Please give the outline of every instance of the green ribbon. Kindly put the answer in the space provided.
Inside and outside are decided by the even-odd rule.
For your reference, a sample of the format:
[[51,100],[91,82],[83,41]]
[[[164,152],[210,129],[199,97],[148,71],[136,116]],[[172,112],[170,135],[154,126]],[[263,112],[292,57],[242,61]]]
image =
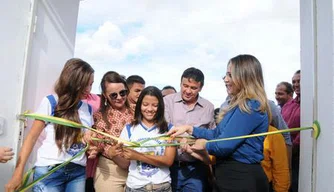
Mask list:
[[[301,131],[306,130],[313,129],[314,131],[313,137],[314,137],[317,139],[320,133],[320,126],[318,122],[315,122],[313,127],[307,127],[293,128],[289,128],[289,129],[273,131],[269,132],[254,134],[239,136],[218,139],[208,140],[207,143],[216,142],[226,141],[230,140],[243,139],[255,137],[271,135],[275,134],[279,134],[289,132]],[[174,143],[162,144],[150,145],[130,146],[126,146],[124,147],[133,148],[141,148],[158,147],[163,146],[161,147],[174,146],[178,146],[186,144],[193,144],[196,142],[194,141],[189,141],[191,142],[179,143]]]
[[[192,140],[184,143],[172,143],[152,145],[142,145],[151,140],[172,139],[167,135],[163,135],[156,137],[148,138],[143,140],[139,142],[132,142],[118,138],[114,136],[108,134],[72,121],[56,117],[51,116],[32,113],[25,113],[21,115],[26,117],[45,121],[58,124],[64,125],[69,127],[78,128],[85,128],[95,132],[128,145],[124,147],[133,148],[141,148],[156,147],[179,146],[185,144],[195,144],[194,138],[190,136],[184,137],[179,136],[174,138],[179,139],[187,138],[187,139]],[[289,132],[300,131],[311,129],[313,129],[313,136],[316,140],[320,134],[320,125],[318,121],[314,121],[313,126],[311,127],[307,127],[293,128],[282,130],[275,131],[256,134],[246,135],[226,138],[210,140],[207,141],[208,143],[213,142],[217,142],[230,140],[241,139],[256,137],[269,135],[278,134]],[[72,160],[86,152],[89,146],[90,145],[86,145],[86,147],[77,154],[70,159],[57,166],[41,177],[29,184],[27,184],[29,177],[33,173],[33,169],[30,170],[25,174],[22,186],[18,191],[25,191],[30,188],[43,179],[47,177],[59,169],[65,166],[72,161]],[[93,141],[106,142],[110,142],[110,140],[96,138],[92,138]]]
[[110,138],[119,141],[117,142],[121,142],[130,146],[139,146],[140,144],[136,142],[130,142],[126,140],[116,137],[106,133],[92,128],[81,124],[76,122],[75,122],[65,119],[57,117],[46,115],[34,113],[25,113],[21,115],[21,116],[44,121],[48,122],[62,125],[75,128],[84,128],[94,132]]

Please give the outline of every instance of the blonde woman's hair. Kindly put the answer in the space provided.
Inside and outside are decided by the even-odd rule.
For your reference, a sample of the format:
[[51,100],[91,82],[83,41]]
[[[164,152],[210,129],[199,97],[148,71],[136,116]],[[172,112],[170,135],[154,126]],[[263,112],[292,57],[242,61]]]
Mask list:
[[219,114],[217,120],[219,122],[223,119],[224,115],[230,110],[237,106],[244,112],[251,113],[250,107],[246,103],[251,99],[257,100],[260,104],[258,111],[268,114],[269,122],[271,121],[271,112],[266,94],[264,87],[264,83],[262,69],[261,65],[257,58],[251,55],[239,55],[229,60],[228,65],[231,65],[231,72],[232,80],[238,92],[234,95],[230,95],[230,101],[228,107],[223,109]]

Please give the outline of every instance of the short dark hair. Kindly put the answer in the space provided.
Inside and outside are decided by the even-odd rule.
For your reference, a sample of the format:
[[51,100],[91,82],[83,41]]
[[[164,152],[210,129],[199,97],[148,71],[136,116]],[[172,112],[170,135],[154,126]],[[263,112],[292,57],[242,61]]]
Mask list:
[[196,82],[200,82],[201,83],[201,87],[205,86],[204,85],[204,75],[202,71],[196,68],[192,67],[187,69],[183,72],[183,73],[181,77],[181,82],[182,80],[182,78],[192,79],[196,81]]
[[145,85],[145,81],[141,76],[137,75],[133,75],[129,76],[126,80],[126,82],[129,88],[131,88],[134,83],[139,83]]
[[157,87],[153,86],[149,86],[142,90],[142,91],[138,99],[135,110],[134,119],[132,123],[130,124],[134,125],[138,125],[141,122],[143,117],[141,111],[141,107],[143,99],[146,95],[148,95],[156,97],[158,100],[158,107],[154,120],[159,130],[159,133],[164,133],[168,131],[168,124],[166,120],[165,121],[164,113],[165,109],[163,97],[160,90]]
[[288,82],[281,82],[277,85],[283,85],[287,88],[286,89],[287,94],[292,94],[294,92],[293,89],[292,84]]
[[294,74],[300,74],[301,72],[301,70],[297,70]]
[[164,87],[163,87],[161,91],[168,89],[172,89],[176,92],[177,92],[175,88],[172,86],[168,85]]

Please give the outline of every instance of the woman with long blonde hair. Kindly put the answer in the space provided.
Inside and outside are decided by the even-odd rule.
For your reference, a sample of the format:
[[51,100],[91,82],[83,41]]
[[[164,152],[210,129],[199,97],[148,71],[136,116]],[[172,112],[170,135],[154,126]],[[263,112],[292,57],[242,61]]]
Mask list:
[[227,67],[226,77],[224,79],[228,94],[231,98],[228,106],[219,114],[217,127],[213,130],[194,127],[188,125],[175,127],[168,133],[173,137],[181,134],[187,132],[197,138],[196,142],[190,149],[195,153],[203,154],[208,153],[216,156],[217,160],[216,169],[216,178],[219,191],[232,191],[263,192],[268,191],[268,181],[260,163],[263,158],[263,147],[264,137],[256,137],[244,139],[214,142],[207,142],[207,140],[219,139],[238,136],[267,132],[271,116],[267,98],[264,88],[263,74],[260,62],[253,55],[239,55],[229,60]]

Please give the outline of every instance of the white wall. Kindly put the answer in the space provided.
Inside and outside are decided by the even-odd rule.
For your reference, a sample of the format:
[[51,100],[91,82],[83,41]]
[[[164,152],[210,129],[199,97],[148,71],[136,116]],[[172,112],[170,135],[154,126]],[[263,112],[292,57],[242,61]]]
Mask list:
[[[1,26],[3,26],[0,37],[0,58],[2,70],[0,72],[0,82],[4,82],[2,85],[3,94],[0,94],[0,116],[5,117],[6,121],[5,130],[4,134],[0,135],[0,145],[4,145],[19,149],[20,144],[19,140],[20,126],[15,116],[26,110],[35,110],[38,106],[43,96],[52,92],[54,84],[66,60],[73,57],[74,51],[76,28],[79,4],[79,0],[32,0],[32,18],[30,15],[30,1],[24,0],[3,0],[0,7],[1,18],[7,18],[0,21]],[[11,161],[6,164],[0,164],[0,186],[3,187],[10,177],[14,168],[15,161]],[[36,21],[35,30],[29,33],[30,20]],[[26,61],[26,73],[24,73],[24,58],[25,46],[28,46]],[[28,163],[31,165],[34,161],[34,153]],[[25,131],[25,135],[29,131],[29,126]],[[21,94],[23,98],[21,105],[20,98]]]
[[[0,136],[0,146],[8,146],[16,149],[16,144],[18,143],[19,133],[19,124],[16,119],[16,115],[20,110],[20,96],[22,93],[23,72],[24,56],[25,56],[24,52],[27,38],[29,18],[30,2],[26,0],[7,0],[1,2],[0,11],[0,24],[1,28],[0,37],[0,61],[1,65],[0,76],[1,88],[0,101],[0,117],[5,119],[4,127],[0,128],[3,132]],[[1,175],[0,180],[1,191],[2,191],[2,187],[8,178],[6,173],[10,173],[14,165],[14,161],[11,161],[6,164],[0,164]]]
[[333,146],[334,126],[333,122],[334,116],[334,91],[333,48],[333,19],[332,0],[324,1],[305,0],[300,1],[301,19],[301,74],[302,96],[301,101],[301,118],[302,126],[310,126],[315,119],[319,121],[321,126],[321,133],[317,142],[310,137],[310,132],[305,131],[301,133],[301,155],[299,185],[299,191],[304,192],[325,192],[334,191],[334,153]]

